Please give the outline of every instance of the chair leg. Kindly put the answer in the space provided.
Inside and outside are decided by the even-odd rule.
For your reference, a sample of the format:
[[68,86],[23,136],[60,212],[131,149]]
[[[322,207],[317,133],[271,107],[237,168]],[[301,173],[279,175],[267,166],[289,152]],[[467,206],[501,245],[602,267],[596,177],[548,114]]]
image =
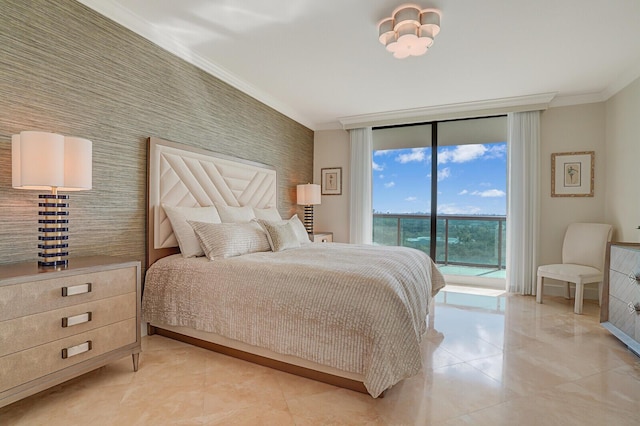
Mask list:
[[536,299],[537,303],[542,303],[543,295],[543,276],[539,275],[537,277],[537,284]]
[[603,283],[601,282],[599,283],[598,283],[599,301],[599,306],[602,306],[603,292]]
[[578,314],[582,314],[583,312],[583,302],[584,284],[580,283],[576,283],[574,313]]
[[565,282],[565,293],[564,298],[568,300],[571,298],[570,295],[570,284],[569,282]]

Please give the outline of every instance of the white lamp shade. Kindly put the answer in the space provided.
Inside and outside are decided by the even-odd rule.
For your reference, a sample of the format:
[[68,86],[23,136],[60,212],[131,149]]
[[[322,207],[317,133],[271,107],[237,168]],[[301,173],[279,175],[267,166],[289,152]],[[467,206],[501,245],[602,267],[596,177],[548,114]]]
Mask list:
[[46,132],[24,131],[17,135],[12,135],[12,183],[14,188],[41,190],[48,190],[54,187],[61,187],[64,183],[64,136]]
[[24,131],[17,135],[12,135],[12,184],[13,188],[40,190],[48,190],[55,188],[60,191],[75,191],[91,189],[92,185],[92,147],[91,141],[85,139],[66,137],[54,133],[31,131]]
[[92,188],[92,142],[86,139],[74,137],[65,137],[64,160],[64,186],[59,190],[68,191],[88,190]]
[[316,184],[302,184],[297,186],[297,205],[316,205],[321,204],[321,190],[320,185]]

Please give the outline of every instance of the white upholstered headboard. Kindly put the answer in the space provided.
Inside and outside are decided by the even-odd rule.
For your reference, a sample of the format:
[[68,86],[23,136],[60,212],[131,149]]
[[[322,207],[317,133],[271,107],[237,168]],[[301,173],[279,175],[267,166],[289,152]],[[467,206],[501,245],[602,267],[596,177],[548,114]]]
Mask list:
[[270,166],[218,154],[206,150],[190,147],[152,137],[149,139],[148,162],[148,204],[147,267],[157,259],[178,252],[178,244],[162,205],[197,207],[198,206],[210,206],[216,203],[234,206],[249,206],[261,208],[277,207],[276,170]]

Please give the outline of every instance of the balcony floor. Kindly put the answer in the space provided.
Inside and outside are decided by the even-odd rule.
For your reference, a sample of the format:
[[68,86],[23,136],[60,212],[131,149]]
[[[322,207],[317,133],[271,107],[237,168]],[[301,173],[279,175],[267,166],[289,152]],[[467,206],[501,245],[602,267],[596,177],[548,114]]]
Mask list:
[[453,265],[438,265],[439,270],[445,275],[454,275],[475,277],[482,278],[492,278],[505,279],[506,275],[506,271],[503,269],[481,267],[477,267]]

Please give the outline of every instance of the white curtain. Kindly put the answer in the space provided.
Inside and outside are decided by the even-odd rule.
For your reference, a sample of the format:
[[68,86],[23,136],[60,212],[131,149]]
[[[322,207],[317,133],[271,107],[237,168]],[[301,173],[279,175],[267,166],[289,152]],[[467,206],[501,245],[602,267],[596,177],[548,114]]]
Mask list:
[[359,244],[372,244],[373,221],[372,200],[372,128],[368,127],[350,130],[350,147],[351,151],[350,168],[350,243]]
[[540,134],[540,111],[532,111],[531,112],[513,113],[508,114],[508,180],[507,233],[506,272],[508,291],[528,295],[536,295],[536,274],[538,259],[539,197],[538,181]]

